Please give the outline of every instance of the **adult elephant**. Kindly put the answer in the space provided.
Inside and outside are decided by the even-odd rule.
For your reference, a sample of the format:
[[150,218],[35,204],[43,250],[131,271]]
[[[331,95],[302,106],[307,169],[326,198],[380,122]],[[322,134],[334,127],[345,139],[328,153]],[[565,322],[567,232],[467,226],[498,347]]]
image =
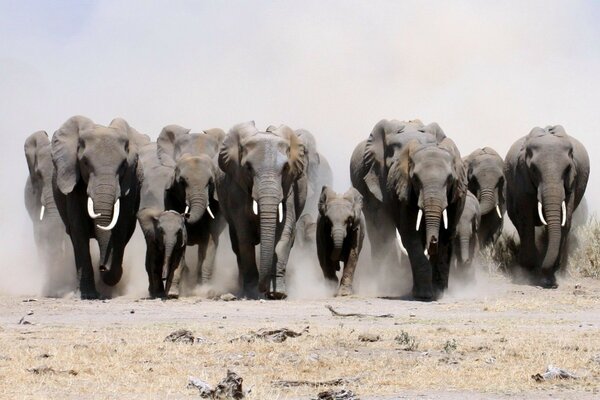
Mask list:
[[469,191],[475,195],[479,202],[481,217],[481,221],[478,234],[480,246],[485,246],[489,244],[493,244],[501,234],[503,226],[503,216],[506,209],[506,187],[504,175],[504,161],[496,151],[489,147],[475,150],[463,160],[467,171],[468,187]]
[[[361,142],[357,145],[351,157],[350,174],[352,184],[363,197],[363,212],[365,217],[367,232],[371,246],[371,253],[372,263],[379,266],[383,264],[395,268],[400,262],[395,238],[397,237],[393,214],[389,207],[390,195],[386,190],[390,167],[393,163],[398,161],[401,152],[410,141],[428,134],[431,141],[441,140],[443,135],[436,123],[425,126],[418,120],[408,122],[396,120],[384,120],[378,122],[373,128],[368,139]],[[405,251],[401,244],[401,250]]]
[[307,198],[303,214],[309,214],[316,219],[318,215],[318,205],[322,187],[325,186],[333,187],[333,174],[330,166],[327,160],[322,154],[318,152],[316,139],[312,133],[304,129],[298,129],[295,132],[305,146],[305,153],[308,161],[306,171],[308,183],[307,188]]
[[[516,141],[509,150],[505,159],[505,173],[507,184],[507,212],[520,235],[519,264],[530,272],[535,282],[545,288],[557,288],[555,273],[564,262],[567,255],[565,249],[572,222],[572,215],[582,200],[588,181],[590,166],[587,151],[579,141],[567,134],[562,126],[558,125],[544,128],[536,127],[526,136]],[[546,226],[547,242],[540,250],[536,245],[535,226]]]
[[89,246],[89,238],[97,239],[100,251],[100,260],[99,269],[102,280],[108,285],[113,286],[118,283],[122,275],[122,261],[125,248],[135,229],[139,200],[141,169],[138,165],[138,147],[150,141],[148,137],[139,133],[129,126],[125,120],[118,118],[113,120],[108,127],[95,124],[88,118],[81,116],[74,116],[67,120],[54,134],[52,140],[52,159],[56,169],[53,180],[53,192],[57,208],[72,242],[77,270],[80,275],[81,299],[96,299],[100,296],[96,289]]
[[[245,295],[255,297],[261,293],[270,298],[282,298],[286,296],[285,277],[286,266],[294,235],[295,224],[305,205],[307,192],[306,161],[304,145],[293,130],[283,125],[277,128],[270,127],[266,132],[260,132],[252,121],[234,126],[226,136],[219,154],[219,166],[225,173],[224,184],[217,187],[222,209],[228,222],[232,247],[237,257],[241,288]],[[260,243],[260,260],[258,270],[256,265],[255,246]]]
[[29,171],[29,175],[26,182],[24,193],[25,205],[33,224],[34,237],[39,257],[46,268],[43,294],[50,296],[61,296],[74,289],[75,283],[72,278],[64,273],[63,266],[72,258],[66,246],[68,240],[63,223],[58,212],[52,191],[52,179],[54,171],[51,155],[51,145],[47,133],[43,131],[39,131],[30,135],[26,140],[24,146],[25,155]]
[[194,266],[186,262],[181,273],[180,288],[183,293],[189,293],[199,284],[206,284],[210,282],[214,270],[215,258],[220,236],[225,228],[226,222],[221,209],[216,188],[224,178],[224,174],[219,168],[217,158],[219,148],[225,136],[225,132],[217,128],[205,130],[200,133],[190,133],[190,129],[175,125],[168,125],[162,129],[157,140],[159,157],[163,165],[174,168],[174,174],[165,191],[165,208],[188,214],[186,225],[188,246],[198,245],[198,262]]

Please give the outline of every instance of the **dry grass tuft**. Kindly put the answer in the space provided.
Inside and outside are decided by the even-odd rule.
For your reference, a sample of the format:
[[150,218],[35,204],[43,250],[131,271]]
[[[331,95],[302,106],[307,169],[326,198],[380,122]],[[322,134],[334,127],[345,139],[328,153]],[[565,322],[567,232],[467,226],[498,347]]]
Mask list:
[[519,244],[514,235],[506,232],[503,232],[494,245],[487,246],[481,250],[481,255],[484,265],[488,265],[489,272],[494,272],[509,273],[517,263],[517,259]]
[[567,266],[567,270],[571,275],[595,278],[600,278],[600,245],[600,222],[596,217],[592,217],[588,223],[576,229],[572,233],[576,239],[572,249]]

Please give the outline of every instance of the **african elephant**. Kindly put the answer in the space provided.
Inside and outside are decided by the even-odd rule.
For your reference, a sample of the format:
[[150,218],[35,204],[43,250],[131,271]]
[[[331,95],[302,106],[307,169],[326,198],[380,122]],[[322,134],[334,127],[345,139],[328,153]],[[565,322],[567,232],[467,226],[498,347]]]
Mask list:
[[480,246],[484,246],[494,243],[501,233],[503,226],[503,217],[506,207],[506,192],[504,174],[504,161],[496,151],[489,147],[481,149],[477,149],[468,156],[463,159],[467,170],[468,190],[478,198],[481,214],[481,220],[480,229],[478,234]]
[[454,259],[457,271],[462,274],[467,275],[468,278],[473,278],[474,270],[472,265],[479,251],[479,246],[478,231],[480,228],[481,219],[480,204],[477,198],[471,192],[467,192],[467,196],[465,200],[465,204],[456,229],[456,236],[454,240]]
[[174,175],[165,192],[165,205],[167,209],[189,214],[186,223],[188,237],[187,246],[198,245],[198,261],[196,266],[186,262],[181,273],[180,288],[183,293],[190,292],[200,283],[205,284],[211,280],[213,273],[216,253],[220,236],[226,224],[220,205],[216,188],[224,178],[224,174],[217,165],[217,154],[225,135],[221,129],[211,129],[198,133],[190,133],[189,129],[176,125],[168,125],[162,129],[157,140],[159,157],[163,165],[174,167]]
[[[241,290],[248,296],[257,296],[259,292],[270,298],[282,298],[286,296],[285,275],[287,262],[294,238],[295,224],[305,205],[307,192],[306,161],[304,145],[293,130],[284,125],[261,132],[255,126],[254,121],[235,125],[226,136],[219,154],[219,166],[225,173],[223,184],[217,187],[222,210],[228,223],[232,247],[237,257]],[[260,243],[260,262],[257,270],[254,246]]]
[[323,186],[318,206],[319,210],[316,235],[318,257],[324,277],[337,285],[338,283],[336,272],[340,270],[340,262],[344,262],[343,274],[339,284],[338,295],[349,295],[353,293],[352,285],[355,270],[363,243],[365,225],[362,213],[362,195],[354,188],[350,188],[346,193],[340,194],[336,193],[327,186]]
[[[515,226],[520,237],[519,264],[531,273],[535,283],[545,288],[557,288],[555,273],[564,264],[566,256],[565,246],[571,227],[573,213],[582,200],[588,181],[590,166],[587,151],[579,141],[567,134],[562,126],[558,125],[544,128],[534,127],[528,135],[516,141],[511,147],[506,155],[504,172],[507,183],[507,209],[509,217]],[[547,238],[542,249],[536,246],[535,226],[546,226]]]
[[318,204],[322,186],[333,186],[333,174],[330,166],[327,160],[322,154],[318,152],[315,137],[308,131],[304,129],[299,129],[295,131],[305,147],[305,153],[308,161],[307,168],[307,178],[308,182],[307,189],[307,200],[302,214],[309,214],[317,219],[318,211]]
[[173,210],[166,211],[155,208],[143,208],[138,212],[137,217],[147,243],[146,260],[146,270],[148,274],[150,296],[163,298],[168,296],[175,272],[184,256],[187,239],[185,220],[184,216]]
[[100,251],[100,260],[99,269],[102,280],[108,285],[113,286],[118,283],[122,275],[122,263],[124,250],[135,229],[137,212],[139,205],[140,180],[142,173],[138,163],[138,148],[149,141],[148,137],[139,133],[129,126],[125,120],[118,118],[113,120],[108,127],[95,124],[88,118],[81,116],[74,116],[67,120],[53,135],[51,152],[56,171],[53,178],[53,193],[57,208],[72,242],[77,271],[80,276],[81,299],[95,299],[99,297],[95,284],[89,245],[89,238],[96,238]]
[[33,224],[34,238],[40,259],[46,268],[46,276],[43,291],[43,295],[54,296],[60,296],[75,288],[75,283],[72,278],[64,273],[63,266],[73,259],[66,246],[68,238],[65,232],[65,228],[58,212],[52,191],[52,180],[54,169],[52,162],[50,141],[45,131],[39,131],[30,135],[25,141],[24,148],[29,171],[29,175],[26,182],[24,194],[25,205]]

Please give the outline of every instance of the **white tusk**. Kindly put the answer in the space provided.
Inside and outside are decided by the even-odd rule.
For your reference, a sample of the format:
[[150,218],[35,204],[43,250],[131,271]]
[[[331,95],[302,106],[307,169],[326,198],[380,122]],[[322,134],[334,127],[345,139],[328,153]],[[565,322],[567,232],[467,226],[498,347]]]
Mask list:
[[90,196],[89,198],[88,196],[87,209],[88,213],[90,217],[90,218],[95,219],[101,216],[101,214],[96,214],[94,210],[94,206],[93,201]]
[[182,248],[186,246],[186,243],[183,239],[182,242],[181,246]]
[[97,224],[96,226],[100,229],[102,230],[109,231],[113,229],[117,222],[119,217],[120,207],[120,199],[117,199],[114,205],[112,219],[109,225],[105,227],[102,226]]
[[400,233],[396,229],[396,235],[397,241],[400,247],[401,252],[406,255],[408,256],[407,250],[406,249],[403,245]]
[[561,226],[564,227],[566,223],[567,213],[565,200],[564,202],[563,200],[562,205],[562,219]]
[[544,220],[543,211],[543,207],[541,202],[538,202],[538,211],[539,217],[544,226],[548,224],[547,223],[545,219]]
[[500,209],[499,205],[496,205],[496,211],[500,219],[501,218],[502,220],[503,216],[502,218],[502,213]]
[[283,206],[282,202],[280,202],[278,208],[278,218],[280,224],[283,220]]
[[207,211],[213,220],[214,218],[215,220],[215,217],[209,205],[207,205]]
[[184,212],[184,214],[188,214],[190,209],[189,205],[186,201],[186,206]]
[[254,214],[257,215],[258,215],[258,205],[256,201],[257,200],[253,200],[253,207],[252,209]]
[[429,259],[429,256],[428,251],[426,248],[424,251],[424,255]]
[[419,209],[417,217],[416,226],[415,230],[416,229],[418,231],[420,227],[421,219],[423,214],[422,209]]
[[442,214],[444,225],[444,229],[448,230],[448,222],[447,209],[444,209],[443,213]]
[[39,219],[40,221],[43,220],[44,215],[45,211],[45,206],[43,205],[42,204],[39,216]]
[[124,196],[126,196],[130,193],[130,189],[128,188],[125,193]]

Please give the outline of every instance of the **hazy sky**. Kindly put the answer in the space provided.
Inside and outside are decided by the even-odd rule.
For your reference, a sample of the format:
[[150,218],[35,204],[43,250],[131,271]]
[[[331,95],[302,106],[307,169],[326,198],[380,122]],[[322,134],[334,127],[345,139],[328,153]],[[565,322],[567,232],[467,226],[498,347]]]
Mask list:
[[259,127],[282,123],[312,131],[335,171],[336,189],[344,190],[349,186],[348,161],[354,147],[380,118],[420,119],[427,123],[437,121],[465,154],[480,146],[490,145],[504,155],[511,143],[537,125],[561,124],[588,147],[593,165],[588,197],[600,201],[597,151],[600,115],[600,2],[554,1],[465,2],[443,1],[194,1],[53,1],[0,1],[0,133],[2,137],[0,179],[7,184],[0,193],[2,230],[17,219],[28,224],[21,194],[27,171],[22,145],[27,135],[42,128],[51,133],[70,116],[81,113],[104,125],[119,115],[139,130],[155,138],[163,125],[175,123],[197,130],[212,127],[228,128],[239,122],[254,119]]

